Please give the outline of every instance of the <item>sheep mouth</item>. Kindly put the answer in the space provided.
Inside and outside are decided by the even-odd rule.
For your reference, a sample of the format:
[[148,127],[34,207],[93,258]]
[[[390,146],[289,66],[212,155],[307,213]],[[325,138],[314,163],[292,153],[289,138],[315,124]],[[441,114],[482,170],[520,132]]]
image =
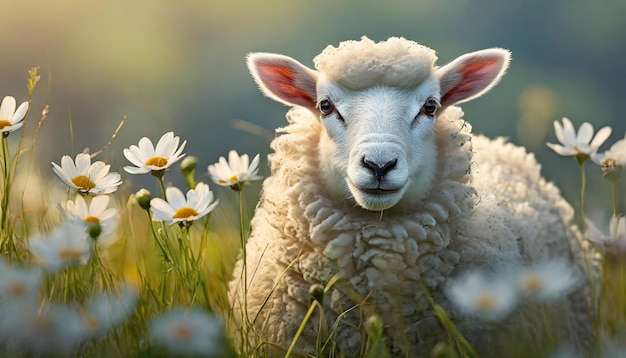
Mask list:
[[393,194],[397,193],[401,190],[399,189],[384,189],[380,188],[372,189],[359,188],[360,191],[369,195],[373,195],[380,196]]

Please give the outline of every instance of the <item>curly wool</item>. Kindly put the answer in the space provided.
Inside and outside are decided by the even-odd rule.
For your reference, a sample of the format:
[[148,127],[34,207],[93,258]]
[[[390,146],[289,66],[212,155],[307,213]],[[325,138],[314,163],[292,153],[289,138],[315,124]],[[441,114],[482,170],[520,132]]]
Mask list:
[[343,41],[338,47],[328,46],[318,55],[313,60],[316,68],[343,86],[356,91],[376,85],[386,85],[401,88],[410,88],[418,85],[430,75],[437,56],[434,50],[401,37],[392,37],[385,41],[375,42],[365,36],[359,41]]
[[[577,239],[572,222],[573,210],[560,196],[556,187],[541,178],[538,164],[524,149],[506,143],[504,139],[490,140],[480,136],[472,136],[470,125],[462,119],[462,110],[450,106],[437,119],[435,130],[439,153],[437,174],[434,187],[427,199],[402,212],[391,210],[381,213],[365,211],[346,198],[330,197],[319,176],[318,145],[322,127],[318,119],[305,109],[293,107],[288,114],[289,124],[271,144],[275,152],[269,158],[273,175],[264,181],[262,198],[251,224],[253,229],[247,246],[248,290],[247,304],[250,317],[257,315],[257,331],[266,335],[265,339],[285,347],[289,345],[310,304],[312,286],[325,285],[337,274],[344,278],[327,291],[324,303],[326,322],[331,327],[339,319],[336,341],[343,352],[358,352],[363,336],[358,328],[365,317],[377,312],[388,329],[389,345],[397,353],[401,351],[416,352],[432,344],[424,336],[441,328],[430,311],[424,292],[425,288],[434,300],[448,311],[471,340],[480,345],[481,338],[491,343],[483,328],[473,320],[465,321],[456,314],[443,293],[446,279],[473,267],[494,267],[527,263],[547,257],[564,256],[572,260],[570,247]],[[299,351],[311,353],[315,350],[319,317],[316,313],[305,329],[296,346]],[[580,309],[576,315],[564,314],[562,321],[565,328],[585,326],[586,317]],[[241,284],[236,279],[230,284],[238,307],[241,303]],[[563,312],[576,311],[567,300],[560,304]],[[578,337],[578,332],[566,332],[564,337]],[[235,278],[240,277],[241,261],[235,271]],[[364,301],[369,304],[352,309]]]

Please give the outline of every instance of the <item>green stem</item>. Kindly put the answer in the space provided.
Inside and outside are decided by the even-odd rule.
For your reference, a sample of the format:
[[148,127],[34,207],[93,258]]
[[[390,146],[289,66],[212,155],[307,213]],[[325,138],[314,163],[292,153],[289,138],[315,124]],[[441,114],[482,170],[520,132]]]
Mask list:
[[617,216],[617,206],[616,187],[616,183],[615,181],[611,181],[611,190],[612,202],[613,212],[613,216]]
[[580,202],[580,225],[583,233],[586,227],[585,216],[585,196],[586,180],[585,165],[585,161],[580,161],[579,164],[581,175],[581,179]]
[[6,239],[9,239],[8,234],[8,208],[10,192],[10,173],[9,169],[10,157],[8,142],[8,136],[3,135],[2,141],[3,159],[3,196],[1,205],[2,215],[1,220],[2,226],[6,231],[7,234]]
[[242,250],[242,265],[243,287],[243,300],[242,321],[243,343],[243,355],[246,356],[248,341],[249,326],[250,324],[248,315],[247,302],[248,284],[247,267],[246,239],[244,221],[244,201],[243,190],[239,190],[239,205],[240,227],[240,242]]
[[167,201],[166,192],[165,186],[164,185],[163,176],[157,176],[160,188],[161,188],[162,192],[163,199]]

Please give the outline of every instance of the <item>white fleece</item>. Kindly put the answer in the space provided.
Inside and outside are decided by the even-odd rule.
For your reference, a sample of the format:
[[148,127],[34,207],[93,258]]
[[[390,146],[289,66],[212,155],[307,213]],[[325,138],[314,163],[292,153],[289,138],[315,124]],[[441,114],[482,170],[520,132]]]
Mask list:
[[[407,352],[414,354],[436,342],[441,329],[428,306],[424,289],[435,301],[446,309],[472,342],[484,352],[495,346],[495,337],[503,336],[506,328],[492,335],[491,328],[458,315],[442,293],[447,280],[473,267],[498,269],[502,265],[526,264],[547,257],[563,257],[583,267],[580,237],[573,223],[573,209],[562,198],[554,185],[545,181],[533,156],[501,138],[494,140],[472,135],[470,125],[462,119],[463,112],[458,107],[449,107],[437,117],[435,129],[439,154],[435,185],[428,198],[401,212],[392,209],[381,213],[366,211],[347,200],[328,195],[319,176],[318,145],[322,125],[308,110],[293,107],[288,113],[289,126],[278,130],[281,134],[271,143],[275,153],[269,156],[272,174],[263,184],[262,197],[251,224],[252,230],[247,246],[249,283],[247,303],[250,318],[262,311],[256,321],[256,331],[269,341],[285,347],[289,345],[310,304],[310,287],[317,284],[325,286],[334,275],[340,274],[342,278],[326,293],[324,307],[327,324],[331,329],[339,317],[336,342],[345,354],[357,354],[362,341],[362,322],[375,312],[383,319],[389,345],[394,353]],[[582,293],[576,293],[556,305],[563,328],[563,339],[574,341],[588,339],[588,321]],[[311,354],[315,349],[319,316],[316,312],[298,342],[297,351]],[[240,262],[235,271],[231,289],[236,309],[241,306]],[[530,309],[515,322],[532,328],[540,317]],[[517,325],[510,330],[525,328]]]

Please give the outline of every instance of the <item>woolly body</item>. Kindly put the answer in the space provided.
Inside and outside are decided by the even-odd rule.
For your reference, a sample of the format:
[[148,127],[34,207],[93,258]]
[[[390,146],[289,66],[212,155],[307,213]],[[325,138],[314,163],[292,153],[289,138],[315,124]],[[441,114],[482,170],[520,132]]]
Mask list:
[[[561,197],[557,189],[540,176],[540,168],[532,155],[502,139],[491,140],[471,134],[471,128],[458,107],[449,106],[437,116],[432,132],[436,153],[434,160],[435,169],[427,191],[419,198],[403,198],[400,203],[381,211],[366,210],[347,194],[339,198],[335,189],[328,186],[328,178],[321,174],[328,169],[322,155],[326,127],[311,108],[293,107],[287,115],[289,124],[272,143],[273,154],[269,157],[272,174],[263,184],[262,197],[251,224],[252,230],[247,246],[248,310],[250,318],[258,314],[256,321],[257,329],[269,341],[287,348],[310,306],[312,285],[324,286],[337,274],[343,278],[324,295],[325,323],[330,327],[338,321],[338,327],[334,332],[338,346],[345,353],[358,354],[363,338],[359,327],[373,312],[380,316],[387,330],[388,343],[394,352],[415,352],[429,346],[428,335],[440,328],[427,303],[424,288],[438,304],[444,307],[471,341],[479,346],[492,341],[488,326],[457,314],[443,293],[447,280],[471,268],[494,268],[532,262],[548,257],[562,257],[581,265],[582,261],[571,207]],[[565,338],[575,340],[583,338],[587,316],[579,306],[583,297],[574,295],[559,303],[558,308]],[[306,353],[315,352],[319,316],[314,315],[298,341],[297,350]],[[237,265],[231,286],[236,308],[242,301],[241,276],[242,262]],[[530,325],[534,318],[530,317],[525,322]]]

